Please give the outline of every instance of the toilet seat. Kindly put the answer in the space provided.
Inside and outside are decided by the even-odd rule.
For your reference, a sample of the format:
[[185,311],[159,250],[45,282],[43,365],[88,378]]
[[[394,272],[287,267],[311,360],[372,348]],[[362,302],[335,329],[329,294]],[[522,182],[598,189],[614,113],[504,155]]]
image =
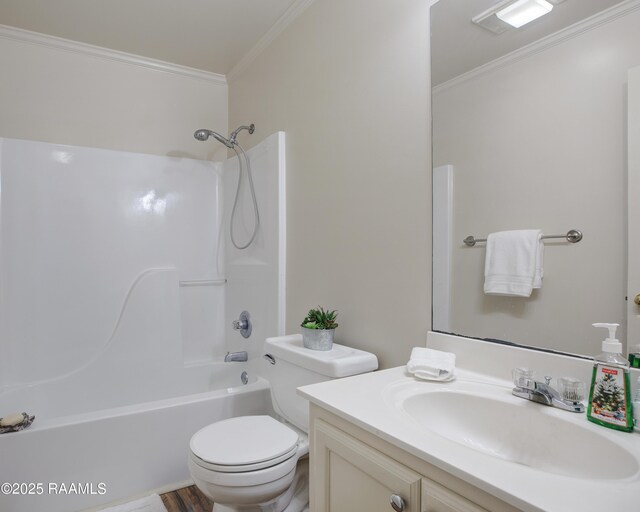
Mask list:
[[189,459],[189,466],[193,477],[196,477],[203,481],[220,486],[233,487],[247,487],[264,485],[284,478],[293,477],[299,457],[293,456],[282,462],[266,468],[250,471],[236,472],[218,471],[207,468],[192,452]]
[[243,416],[217,422],[201,429],[192,438],[190,444],[192,462],[207,470],[223,473],[242,473],[260,471],[280,464],[295,456],[298,450],[299,435],[295,431],[269,416],[262,415],[258,416]]
[[289,452],[269,460],[267,460],[252,464],[236,465],[223,465],[210,462],[203,459],[191,451],[192,458],[196,464],[204,468],[214,471],[229,473],[236,473],[254,471],[271,467],[283,462],[294,456],[298,449],[296,444]]

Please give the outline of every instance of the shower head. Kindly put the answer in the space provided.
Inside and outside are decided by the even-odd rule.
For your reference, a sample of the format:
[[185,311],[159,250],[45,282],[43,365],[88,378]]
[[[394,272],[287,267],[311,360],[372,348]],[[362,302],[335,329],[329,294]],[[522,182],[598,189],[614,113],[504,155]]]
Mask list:
[[217,133],[211,130],[205,129],[200,129],[195,132],[194,135],[195,138],[200,141],[205,141],[211,136],[232,150],[236,144],[236,139],[239,132],[243,130],[247,130],[250,134],[254,134],[255,126],[256,125],[252,124],[248,126],[241,126],[231,133],[228,139]]
[[194,134],[195,138],[200,141],[206,141],[211,135],[217,140],[232,150],[234,145],[235,140],[233,141],[227,139],[221,135],[211,130],[205,129],[198,129]]

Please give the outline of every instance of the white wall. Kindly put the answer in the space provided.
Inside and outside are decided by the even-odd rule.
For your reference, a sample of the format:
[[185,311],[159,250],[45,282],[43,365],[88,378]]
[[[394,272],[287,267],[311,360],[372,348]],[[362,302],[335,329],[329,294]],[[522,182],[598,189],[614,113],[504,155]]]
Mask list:
[[[503,339],[586,354],[598,353],[601,336],[590,324],[599,321],[624,323],[626,250],[625,230],[626,216],[626,91],[627,69],[640,64],[640,12],[635,12],[531,56],[449,87],[440,88],[433,96],[434,134],[434,165],[453,164],[455,168],[454,219],[454,266],[452,332]],[[469,249],[461,243],[467,235],[482,237],[495,230],[541,228],[546,234],[561,234],[572,228],[583,230],[584,240],[578,244],[546,243],[543,287],[526,300],[483,296],[484,243]]]
[[315,2],[253,62],[230,80],[230,126],[255,122],[257,133],[245,141],[250,145],[277,130],[287,132],[287,332],[296,333],[307,310],[317,305],[339,309],[337,341],[377,353],[383,367],[405,364],[413,345],[423,345],[430,322],[430,208],[430,201],[429,2],[414,0],[402,2],[359,0],[325,0]]
[[167,72],[98,55],[77,44],[78,51],[62,50],[55,39],[48,39],[52,44],[36,44],[31,34],[0,28],[0,60],[2,67],[0,78],[0,136],[5,137],[137,152],[207,159],[223,159],[226,153],[216,144],[201,144],[192,137],[196,129],[206,127],[225,134],[227,129],[227,86],[217,75],[207,79]]

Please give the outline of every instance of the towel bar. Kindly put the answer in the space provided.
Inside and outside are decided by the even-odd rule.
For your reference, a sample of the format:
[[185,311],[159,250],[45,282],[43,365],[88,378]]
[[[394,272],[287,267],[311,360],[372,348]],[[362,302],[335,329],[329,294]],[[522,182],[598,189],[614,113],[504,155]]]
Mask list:
[[[545,239],[564,239],[568,242],[572,243],[576,243],[582,241],[583,235],[581,231],[574,229],[570,229],[566,234],[562,235],[544,235],[540,238]],[[487,238],[476,238],[470,235],[463,240],[464,244],[470,247],[474,247],[477,242],[486,242]]]

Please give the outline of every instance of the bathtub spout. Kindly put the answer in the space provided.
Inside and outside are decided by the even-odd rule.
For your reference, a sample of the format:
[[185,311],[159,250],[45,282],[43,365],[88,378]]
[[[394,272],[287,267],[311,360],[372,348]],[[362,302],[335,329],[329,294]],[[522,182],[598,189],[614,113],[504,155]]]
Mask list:
[[242,351],[240,352],[227,352],[227,353],[224,359],[224,362],[244,362],[248,360],[248,355],[246,351]]

